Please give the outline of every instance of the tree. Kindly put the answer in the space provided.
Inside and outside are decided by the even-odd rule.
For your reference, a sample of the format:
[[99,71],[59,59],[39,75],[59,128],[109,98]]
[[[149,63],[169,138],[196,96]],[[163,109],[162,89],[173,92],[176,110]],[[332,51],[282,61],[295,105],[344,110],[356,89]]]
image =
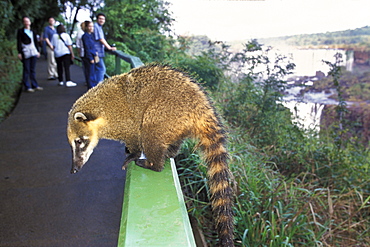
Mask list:
[[77,16],[80,10],[88,10],[90,13],[90,18],[93,19],[93,13],[97,10],[103,7],[105,2],[104,0],[75,0],[71,1],[65,0],[60,0],[61,8],[63,15],[63,16],[66,21],[67,27],[67,29],[71,35],[77,22]]
[[[2,18],[0,25],[0,31],[2,28],[6,37],[10,40],[15,39],[16,31],[17,29],[22,27],[22,23],[21,21],[23,16],[27,16],[31,18],[32,22],[32,26],[36,31],[37,33],[41,34],[43,28],[49,16],[58,16],[61,11],[58,4],[58,1],[52,0],[33,0],[31,5],[28,0],[6,0],[1,2],[4,7],[0,11],[6,18]],[[27,5],[27,8],[23,7]]]
[[107,0],[105,6],[98,11],[104,12],[107,17],[107,21],[104,27],[104,31],[106,32],[106,38],[112,40],[117,43],[123,43],[131,51],[141,58],[144,62],[161,61],[165,60],[168,56],[169,52],[173,49],[173,39],[171,39],[171,26],[173,19],[168,9],[169,3],[162,0],[123,0],[119,1]]

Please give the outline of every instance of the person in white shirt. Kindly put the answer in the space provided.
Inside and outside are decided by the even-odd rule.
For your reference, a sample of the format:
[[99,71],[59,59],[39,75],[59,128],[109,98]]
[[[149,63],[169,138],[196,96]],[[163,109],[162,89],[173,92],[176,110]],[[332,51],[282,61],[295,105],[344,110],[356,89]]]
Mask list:
[[63,76],[63,69],[65,73],[66,80],[65,87],[73,87],[77,85],[76,83],[71,81],[70,74],[70,67],[71,63],[74,59],[74,54],[72,48],[72,41],[70,37],[66,32],[65,28],[61,23],[57,28],[57,33],[53,35],[51,43],[53,49],[57,64],[58,75],[59,85],[64,85]]

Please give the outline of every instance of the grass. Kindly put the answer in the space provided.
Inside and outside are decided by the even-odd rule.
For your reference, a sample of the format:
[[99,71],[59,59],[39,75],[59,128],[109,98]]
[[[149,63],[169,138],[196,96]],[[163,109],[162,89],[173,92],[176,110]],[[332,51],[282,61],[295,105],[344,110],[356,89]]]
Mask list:
[[[228,149],[231,157],[229,166],[233,176],[231,180],[235,195],[235,246],[264,246],[268,247],[295,246],[368,246],[370,241],[370,150],[353,138],[344,138],[350,131],[345,123],[345,119],[333,120],[334,124],[318,133],[306,132],[293,124],[290,112],[283,109],[278,100],[279,96],[272,88],[285,85],[279,78],[279,73],[268,78],[268,83],[253,84],[254,75],[246,75],[242,80],[230,82],[226,80],[219,85],[217,91],[211,93],[218,108],[224,117],[229,130],[229,140]],[[189,212],[198,222],[210,246],[215,246],[216,240],[209,202],[206,169],[199,156],[194,150],[194,141],[187,141],[176,161]],[[273,68],[279,68],[278,64]]]
[[[370,241],[370,227],[369,220],[370,198],[369,193],[362,191],[360,187],[354,188],[333,189],[329,187],[321,187],[319,182],[308,172],[292,178],[287,178],[281,174],[274,163],[266,162],[266,156],[251,146],[247,147],[241,143],[235,142],[232,137],[229,146],[231,157],[230,166],[233,176],[233,185],[235,196],[235,214],[236,228],[235,233],[237,246],[359,246],[366,246]],[[201,163],[199,155],[193,152],[194,142],[188,141],[182,148],[181,155],[176,159],[189,213],[198,220],[210,246],[214,246],[216,241],[209,202],[208,191],[205,166]]]

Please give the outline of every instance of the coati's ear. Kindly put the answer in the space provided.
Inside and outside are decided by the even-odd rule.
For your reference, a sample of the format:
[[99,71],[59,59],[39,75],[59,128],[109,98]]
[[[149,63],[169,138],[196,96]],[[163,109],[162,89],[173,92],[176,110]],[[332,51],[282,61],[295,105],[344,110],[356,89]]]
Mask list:
[[74,114],[74,120],[81,121],[86,121],[88,120],[86,116],[86,115],[81,112],[78,112]]

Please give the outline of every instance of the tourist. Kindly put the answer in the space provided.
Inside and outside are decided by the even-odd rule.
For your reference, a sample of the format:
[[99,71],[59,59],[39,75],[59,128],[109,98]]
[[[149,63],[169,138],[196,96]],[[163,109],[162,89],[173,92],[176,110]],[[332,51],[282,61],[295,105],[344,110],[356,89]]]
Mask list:
[[71,63],[74,59],[74,54],[72,48],[72,41],[70,37],[66,32],[65,28],[61,23],[57,28],[57,33],[53,35],[53,37],[51,42],[54,53],[56,58],[58,74],[59,85],[62,86],[64,85],[63,76],[63,71],[64,69],[66,79],[65,86],[68,87],[73,87],[77,85],[76,83],[71,81],[70,74],[70,67]]
[[116,50],[116,48],[109,45],[107,41],[105,40],[105,36],[102,27],[104,25],[106,18],[104,14],[100,12],[97,16],[97,21],[94,25],[95,43],[96,50],[98,51],[99,61],[95,66],[95,70],[96,78],[97,82],[100,82],[104,80],[104,76],[106,71],[104,60],[103,60],[105,56],[104,49],[105,48],[109,50],[114,51]]
[[49,17],[48,21],[48,25],[44,29],[43,35],[43,39],[45,42],[46,47],[47,59],[48,67],[47,65],[48,75],[48,80],[56,80],[54,79],[58,78],[57,67],[54,52],[51,47],[51,40],[53,36],[56,32],[54,25],[55,25],[55,20],[53,17]]
[[89,21],[85,21],[84,23],[85,31],[84,29],[85,32],[82,37],[83,46],[84,52],[83,62],[85,70],[85,74],[87,75],[87,85],[88,89],[89,89],[97,85],[98,82],[96,81],[95,70],[95,64],[100,61],[96,60],[99,59],[98,54],[97,56],[98,53],[95,47],[94,30],[94,25],[93,23]]
[[39,48],[37,44],[37,36],[35,31],[31,30],[31,21],[29,17],[23,17],[22,20],[24,27],[18,30],[17,35],[17,42],[18,58],[22,61],[23,65],[23,76],[22,80],[24,87],[25,85],[26,92],[33,92],[36,90],[43,90],[43,88],[39,86],[36,80],[36,69],[35,71],[37,59],[40,57]]

